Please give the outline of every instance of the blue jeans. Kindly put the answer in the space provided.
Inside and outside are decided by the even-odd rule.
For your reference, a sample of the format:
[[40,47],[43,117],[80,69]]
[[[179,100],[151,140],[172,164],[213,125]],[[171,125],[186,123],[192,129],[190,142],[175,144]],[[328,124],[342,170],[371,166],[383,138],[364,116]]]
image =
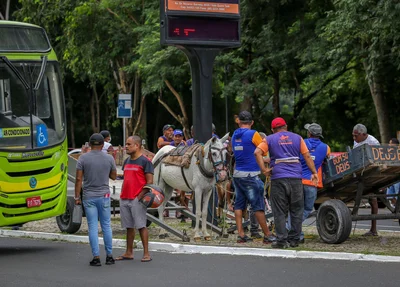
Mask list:
[[235,190],[235,196],[236,194],[234,209],[237,210],[246,210],[248,202],[250,204],[251,208],[254,212],[259,211],[265,211],[265,206],[264,197],[263,195],[264,191],[263,189],[264,185],[257,175],[253,177],[249,176],[247,177],[239,178],[233,177],[233,183]]
[[[400,182],[394,184],[393,185],[388,187],[387,189],[387,193],[385,194],[390,195],[398,194],[400,190]],[[395,196],[388,196],[387,199],[391,199],[395,198]]]
[[[307,219],[309,215],[313,210],[315,201],[317,197],[317,187],[313,186],[305,185],[303,185],[304,201],[304,208],[302,222],[303,222]],[[287,222],[286,227],[289,231],[291,228],[291,224],[290,213]],[[304,232],[302,231],[300,236],[300,240],[304,239]]]
[[303,185],[304,199],[304,207],[303,218],[303,222],[307,219],[309,215],[312,211],[313,210],[315,201],[317,197],[317,187],[313,186],[305,185]]
[[100,197],[96,198],[83,199],[83,204],[88,224],[89,238],[91,248],[93,256],[99,256],[98,226],[98,220],[100,220],[100,223],[103,234],[103,238],[106,252],[107,255],[112,255],[112,240],[111,217],[110,202],[110,198]]

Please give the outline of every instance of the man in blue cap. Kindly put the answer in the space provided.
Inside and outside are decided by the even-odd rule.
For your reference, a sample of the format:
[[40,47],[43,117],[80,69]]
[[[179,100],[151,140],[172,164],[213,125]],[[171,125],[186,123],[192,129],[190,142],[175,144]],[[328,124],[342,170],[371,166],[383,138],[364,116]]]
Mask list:
[[173,133],[173,141],[169,144],[175,147],[184,146],[186,145],[185,141],[183,139],[183,131],[179,129],[175,129]]

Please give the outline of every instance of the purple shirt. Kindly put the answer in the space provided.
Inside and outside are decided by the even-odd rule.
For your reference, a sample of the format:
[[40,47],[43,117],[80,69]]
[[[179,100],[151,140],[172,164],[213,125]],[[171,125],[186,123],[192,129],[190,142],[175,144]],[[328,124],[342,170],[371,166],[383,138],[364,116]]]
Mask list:
[[302,167],[300,162],[301,148],[301,144],[303,140],[299,135],[291,132],[283,131],[270,135],[266,138],[271,161],[269,166],[273,167],[271,179],[286,178],[302,178]]

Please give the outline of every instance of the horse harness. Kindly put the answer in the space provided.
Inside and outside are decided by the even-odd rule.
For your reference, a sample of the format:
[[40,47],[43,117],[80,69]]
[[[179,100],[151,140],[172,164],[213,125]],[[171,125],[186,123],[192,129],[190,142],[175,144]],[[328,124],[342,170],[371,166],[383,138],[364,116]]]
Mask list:
[[[211,178],[215,177],[216,180],[218,180],[218,171],[217,166],[222,164],[224,169],[226,166],[226,160],[223,160],[223,151],[226,150],[226,147],[220,148],[210,146],[210,148],[206,158],[204,156],[204,146],[200,144],[195,148],[196,150],[197,164],[199,165],[199,169],[202,175],[207,178]],[[191,190],[193,189],[189,184],[184,172],[184,166],[181,166],[181,173],[185,183],[187,187]],[[212,150],[219,152],[222,160],[214,162],[212,155]],[[207,170],[204,165],[204,159],[209,159],[213,166],[213,170]],[[166,156],[170,155],[170,152],[163,155],[153,164],[155,168]],[[161,169],[160,171],[158,181],[158,183],[161,176]]]

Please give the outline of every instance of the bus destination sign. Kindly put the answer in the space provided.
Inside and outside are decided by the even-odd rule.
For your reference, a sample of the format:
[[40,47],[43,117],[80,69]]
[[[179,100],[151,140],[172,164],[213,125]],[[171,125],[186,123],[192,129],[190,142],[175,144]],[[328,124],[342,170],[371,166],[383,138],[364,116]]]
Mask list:
[[239,0],[204,0],[200,1],[194,0],[168,0],[167,9],[170,11],[183,11],[203,13],[218,13],[235,14],[239,14]]

